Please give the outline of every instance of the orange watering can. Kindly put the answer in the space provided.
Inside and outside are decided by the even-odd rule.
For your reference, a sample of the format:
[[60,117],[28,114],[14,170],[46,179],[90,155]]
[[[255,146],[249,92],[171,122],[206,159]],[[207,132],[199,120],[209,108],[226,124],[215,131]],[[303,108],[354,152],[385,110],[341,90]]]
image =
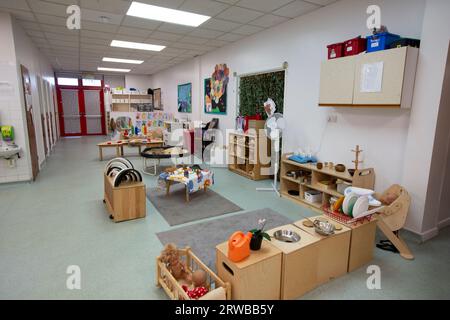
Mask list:
[[250,255],[250,243],[252,236],[251,231],[246,234],[240,231],[237,231],[229,238],[228,243],[228,257],[231,261],[236,262],[242,261]]

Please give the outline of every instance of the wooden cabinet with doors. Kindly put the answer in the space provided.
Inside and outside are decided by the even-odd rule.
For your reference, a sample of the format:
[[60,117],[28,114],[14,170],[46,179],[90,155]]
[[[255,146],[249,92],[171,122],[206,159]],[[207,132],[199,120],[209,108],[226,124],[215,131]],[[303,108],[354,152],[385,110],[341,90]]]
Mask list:
[[321,67],[319,106],[324,107],[385,107],[406,109],[411,108],[419,49],[411,47],[404,47],[374,52],[324,61]]

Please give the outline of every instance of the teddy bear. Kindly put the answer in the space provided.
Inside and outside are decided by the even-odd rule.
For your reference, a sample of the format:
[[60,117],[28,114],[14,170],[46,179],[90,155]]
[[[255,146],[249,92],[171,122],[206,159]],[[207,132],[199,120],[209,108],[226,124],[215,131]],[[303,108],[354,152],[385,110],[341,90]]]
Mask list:
[[192,279],[192,276],[187,267],[185,263],[181,261],[177,248],[175,244],[169,243],[165,247],[161,254],[161,260],[167,267],[170,272],[177,281],[182,280],[187,281],[185,282],[191,283]]

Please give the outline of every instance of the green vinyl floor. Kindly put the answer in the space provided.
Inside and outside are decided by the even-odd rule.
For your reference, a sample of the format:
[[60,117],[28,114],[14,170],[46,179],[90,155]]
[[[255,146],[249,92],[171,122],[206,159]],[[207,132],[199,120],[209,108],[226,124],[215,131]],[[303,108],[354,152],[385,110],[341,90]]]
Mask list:
[[[108,219],[103,203],[103,168],[106,162],[99,162],[96,143],[103,141],[104,136],[60,140],[34,183],[23,183],[0,185],[0,299],[166,299],[164,292],[155,287],[155,258],[163,248],[155,233],[172,229],[148,200],[147,202],[147,218],[115,224]],[[373,264],[381,267],[381,290],[368,290],[366,283],[368,276],[364,267],[313,290],[301,298],[311,299],[450,299],[450,231],[447,227],[437,237],[423,244],[412,241],[407,242],[416,256],[415,261],[407,261],[392,253],[375,249]],[[270,186],[270,181],[254,182],[234,174],[223,168],[214,168],[216,184],[212,188],[247,211],[269,207],[292,219],[300,220],[302,215],[313,216],[313,212],[272,194],[256,192],[255,188]],[[69,290],[66,285],[67,275],[66,270],[69,265],[78,265],[81,270],[81,290]],[[148,188],[156,185],[156,178],[144,175],[145,182]],[[142,164],[139,157],[131,157],[137,168],[141,168]]]

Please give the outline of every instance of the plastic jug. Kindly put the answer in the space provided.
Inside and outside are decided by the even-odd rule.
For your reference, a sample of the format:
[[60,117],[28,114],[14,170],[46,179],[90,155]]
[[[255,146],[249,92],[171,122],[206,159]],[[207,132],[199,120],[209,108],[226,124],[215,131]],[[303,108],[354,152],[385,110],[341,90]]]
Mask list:
[[242,261],[250,255],[250,243],[252,236],[251,231],[246,234],[240,231],[237,231],[229,238],[228,243],[228,257],[231,261],[236,262]]

